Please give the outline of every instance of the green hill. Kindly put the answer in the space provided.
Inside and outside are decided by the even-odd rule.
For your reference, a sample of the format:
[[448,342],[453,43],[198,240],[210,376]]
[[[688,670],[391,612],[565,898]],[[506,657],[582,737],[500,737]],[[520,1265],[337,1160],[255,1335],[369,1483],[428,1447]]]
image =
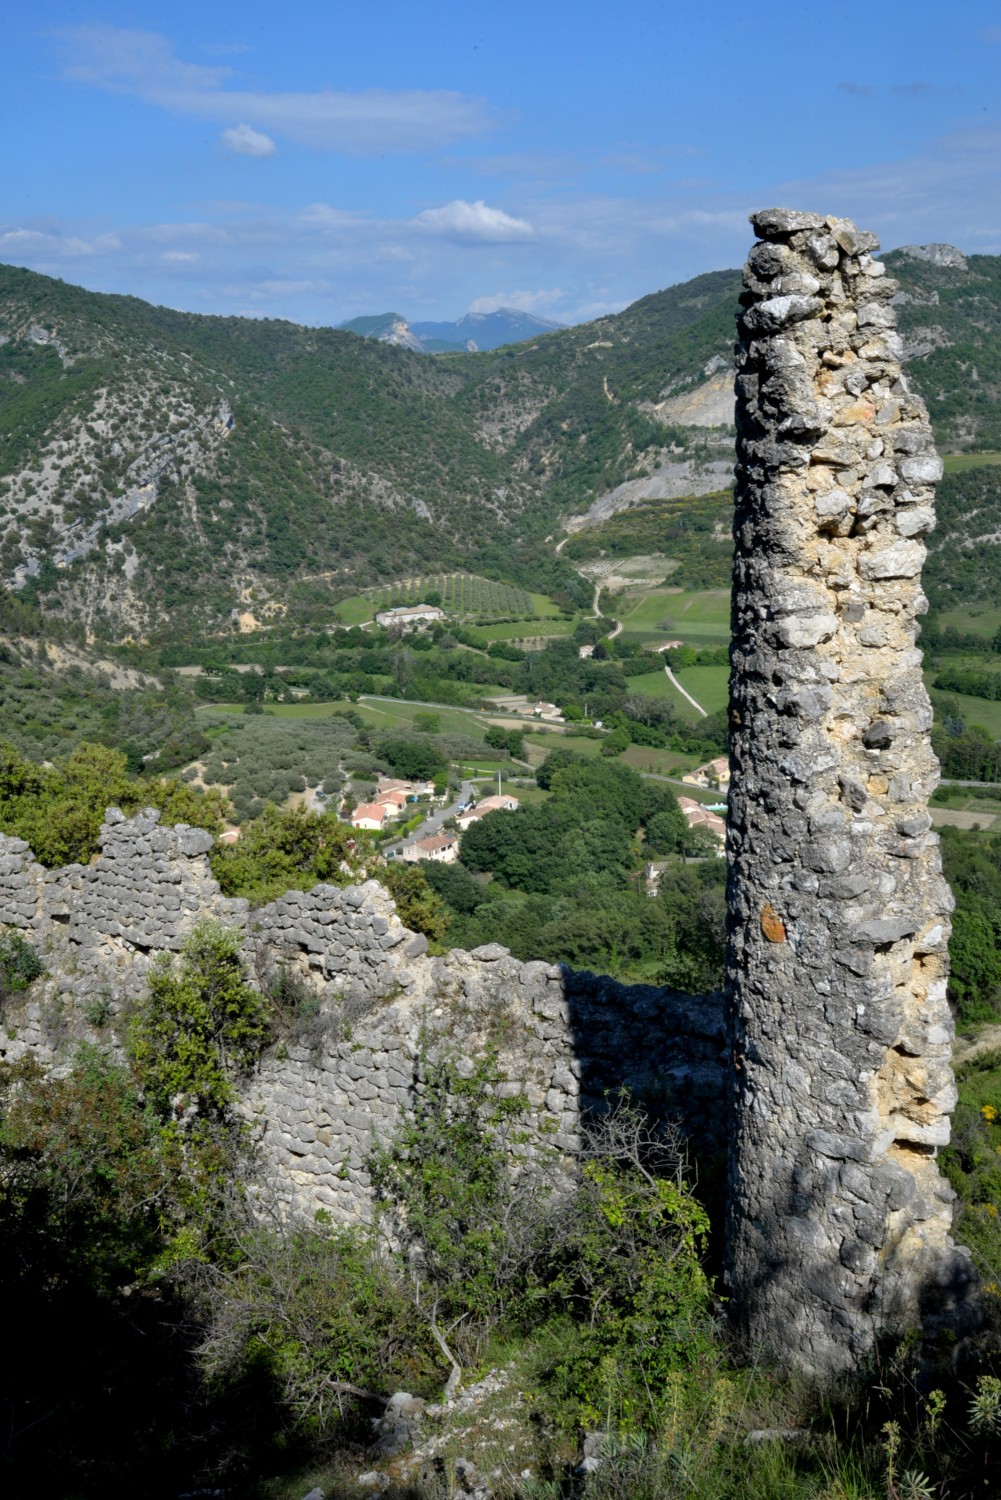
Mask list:
[[[587,589],[567,558],[544,544],[565,517],[598,506],[597,518],[658,493],[670,499],[701,488],[688,476],[709,473],[702,490],[720,490],[731,450],[726,386],[740,273],[720,270],[643,298],[621,313],[486,353],[425,356],[340,330],[305,328],[281,321],[204,317],[151,306],[133,298],[98,295],[19,269],[0,266],[0,575],[29,601],[103,639],[171,638],[227,629],[236,613],[259,623],[326,619],[335,600],[403,575],[464,570],[587,603]],[[888,258],[905,294],[899,311],[914,383],[927,397],[944,447],[961,451],[1000,446],[1001,257],[972,256],[965,267],[932,265],[900,251]],[[947,572],[973,509],[992,511],[998,502],[1001,469],[956,474],[938,542]],[[995,575],[993,545],[968,576]]]

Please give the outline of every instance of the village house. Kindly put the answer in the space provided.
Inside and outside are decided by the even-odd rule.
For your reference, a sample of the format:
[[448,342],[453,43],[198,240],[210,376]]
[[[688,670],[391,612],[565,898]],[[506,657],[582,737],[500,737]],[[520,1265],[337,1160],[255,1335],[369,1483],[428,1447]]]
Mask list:
[[495,794],[484,799],[475,806],[457,815],[455,820],[457,824],[463,831],[476,821],[495,811],[513,811],[518,809],[520,804],[517,798],[508,794]]
[[553,703],[540,700],[531,706],[530,711],[533,715],[547,721],[564,723],[559,707]]
[[453,835],[441,833],[415,841],[402,849],[402,857],[405,861],[414,862],[425,860],[446,863],[455,862],[459,857],[460,840]]
[[354,811],[351,816],[351,825],[356,828],[371,831],[382,831],[386,823],[393,814],[392,806],[382,803],[361,803]]
[[440,607],[424,604],[412,606],[398,606],[377,612],[375,617],[377,624],[388,627],[394,626],[410,628],[424,624],[433,623],[445,620],[445,613]]
[[374,798],[374,802],[392,809],[393,815],[398,814],[404,810],[408,801],[407,793],[395,788],[386,790],[378,790]]
[[690,828],[703,827],[721,842],[725,840],[726,825],[724,819],[693,799],[683,796],[677,798],[679,808],[685,817]]
[[714,759],[705,764],[698,767],[682,776],[682,781],[688,784],[706,787],[717,787],[722,789],[728,787],[730,778],[730,769],[728,757],[722,756]]
[[408,800],[415,800],[422,797],[435,797],[434,782],[427,780],[411,780],[387,777],[380,773],[377,783],[377,799],[382,793],[392,791],[402,792]]

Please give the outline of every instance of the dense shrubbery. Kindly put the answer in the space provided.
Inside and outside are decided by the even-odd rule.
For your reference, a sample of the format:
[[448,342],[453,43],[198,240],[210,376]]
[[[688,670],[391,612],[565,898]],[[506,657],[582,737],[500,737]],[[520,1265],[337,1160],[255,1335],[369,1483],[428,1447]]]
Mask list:
[[308,889],[319,882],[342,885],[358,873],[368,842],[364,834],[358,834],[331,815],[318,816],[299,807],[284,810],[268,802],[256,820],[244,826],[240,840],[233,845],[217,845],[211,854],[212,869],[226,895],[248,897],[253,905],[261,905],[292,889]]
[[40,862],[53,868],[74,862],[86,863],[98,849],[96,842],[106,808],[113,805],[130,814],[148,806],[159,808],[165,825],[181,822],[213,830],[219,828],[224,805],[219,795],[202,793],[180,781],[161,778],[141,778],[130,775],[125,754],[99,745],[83,745],[64,761],[50,768],[25,760],[12,746],[0,744],[0,831],[26,839]]

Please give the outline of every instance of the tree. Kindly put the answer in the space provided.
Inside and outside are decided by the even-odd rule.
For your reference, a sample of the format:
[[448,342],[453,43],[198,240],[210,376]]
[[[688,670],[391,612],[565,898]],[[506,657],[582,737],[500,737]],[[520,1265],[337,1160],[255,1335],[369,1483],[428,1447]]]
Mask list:
[[441,751],[431,741],[415,736],[388,736],[381,742],[380,752],[398,776],[409,779],[433,780],[439,775],[447,772],[447,762]]

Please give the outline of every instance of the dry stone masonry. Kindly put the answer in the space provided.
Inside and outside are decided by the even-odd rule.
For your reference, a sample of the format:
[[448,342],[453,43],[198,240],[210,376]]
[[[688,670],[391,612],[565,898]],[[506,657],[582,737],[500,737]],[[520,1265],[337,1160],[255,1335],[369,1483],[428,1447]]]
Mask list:
[[391,898],[378,883],[294,891],[257,910],[222,896],[207,861],[212,836],[182,825],[164,829],[152,809],[128,820],[110,808],[101,836],[101,853],[92,864],[47,872],[22,840],[0,836],[0,923],[30,934],[45,959],[49,976],[9,1002],[0,1016],[0,1057],[13,1061],[27,1051],[51,1066],[67,1065],[81,1039],[118,1045],[124,1016],[142,991],[150,962],[160,953],[177,953],[198,919],[210,918],[242,932],[249,973],[265,985],[279,964],[296,981],[304,1003],[284,1039],[265,1056],[239,1101],[259,1143],[262,1181],[288,1211],[311,1217],[322,1208],[340,1223],[369,1218],[373,1203],[366,1166],[372,1147],[391,1138],[421,1087],[425,1059],[447,1053],[466,1077],[488,1053],[496,1057],[497,1089],[525,1101],[518,1131],[524,1150],[544,1150],[566,1164],[577,1154],[588,1114],[604,1107],[606,1093],[626,1088],[650,1109],[679,1116],[687,1132],[713,1150],[723,1145],[725,1044],[721,996],[692,997],[646,986],[631,986],[541,962],[522,963],[498,944],[431,957],[426,939],[402,926]]
[[935,1165],[956,1097],[951,1065],[952,1024],[946,998],[950,899],[926,805],[939,773],[929,740],[931,717],[918,647],[924,536],[934,526],[933,487],[942,472],[924,406],[901,373],[891,299],[897,287],[873,255],[878,241],[846,221],[776,208],[752,216],[757,242],[745,267],[736,375],[738,446],[730,708],[733,755],[729,823],[729,1022],[735,1075],[729,1164],[728,1271],[733,1299],[749,1340],[815,1376],[854,1368],[883,1332],[947,1312],[968,1293],[970,1259],[949,1239],[953,1194]]

